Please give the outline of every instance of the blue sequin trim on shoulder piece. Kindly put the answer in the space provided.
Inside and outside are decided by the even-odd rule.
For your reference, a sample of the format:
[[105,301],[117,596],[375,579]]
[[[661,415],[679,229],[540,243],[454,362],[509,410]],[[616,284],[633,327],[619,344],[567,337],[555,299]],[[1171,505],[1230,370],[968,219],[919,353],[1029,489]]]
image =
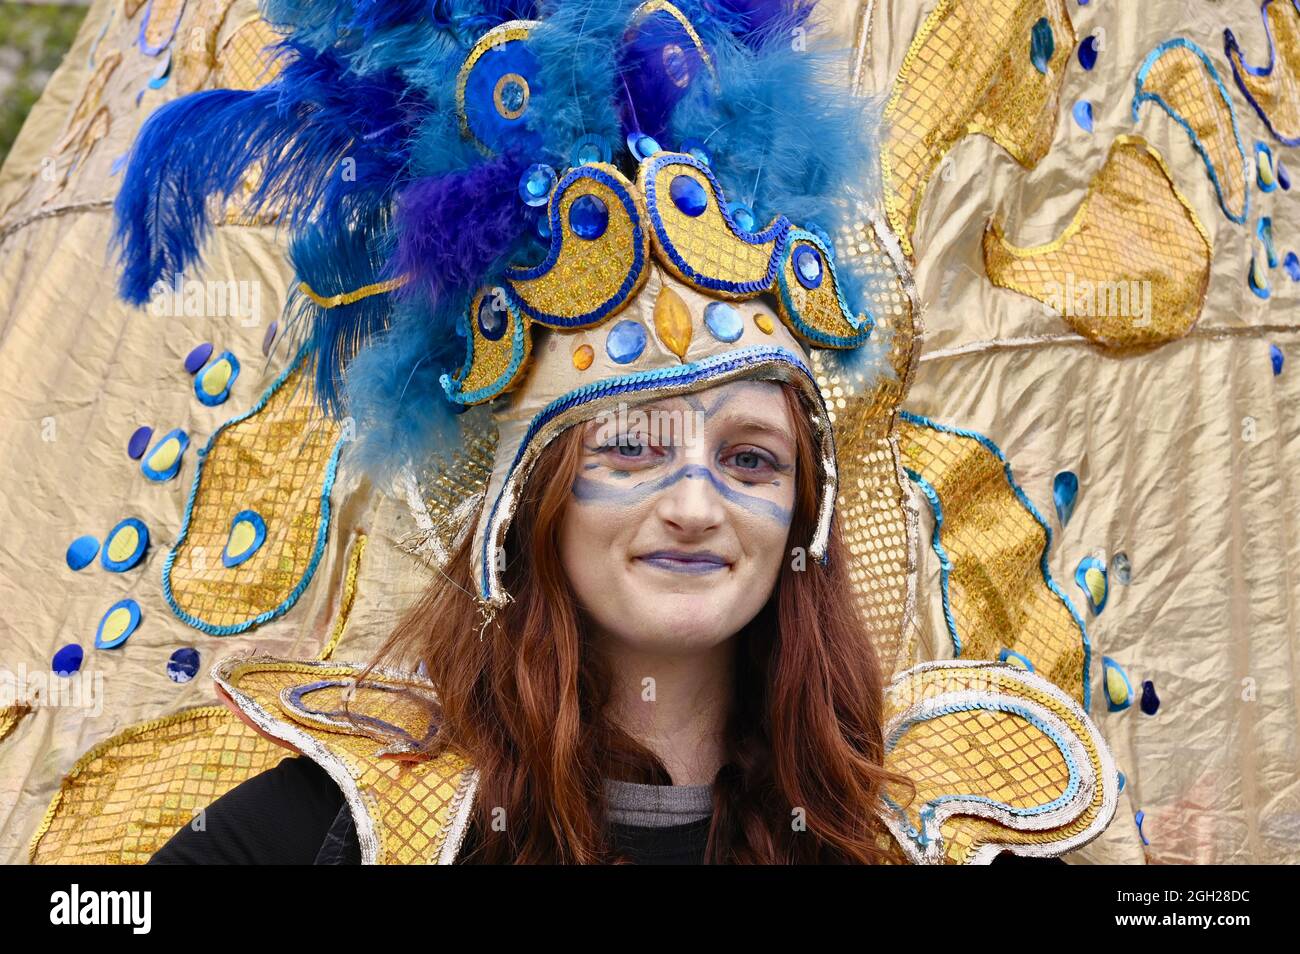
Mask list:
[[[899,409],[900,418],[910,423],[977,441],[1002,463],[1005,477],[1015,496],[1042,528],[1045,534],[1045,542],[1040,558],[1040,571],[1044,582],[1050,590],[1063,604],[1079,628],[1084,656],[1082,671],[1083,709],[1089,711],[1091,691],[1089,676],[1091,657],[1091,645],[1085,622],[1069,598],[1052,577],[1048,561],[1053,539],[1051,527],[1034,506],[1015,479],[1009,462],[999,447],[987,437],[971,430],[944,425],[923,416]],[[959,656],[963,648],[949,608],[949,573],[952,565],[943,551],[936,550],[940,557],[942,569],[941,584],[945,616],[954,645],[955,653]],[[917,483],[929,499],[932,507],[938,508],[938,498],[932,486],[922,480]],[[937,545],[942,513],[940,508],[935,510],[936,522],[934,541]],[[908,477],[918,482],[918,475],[909,470]]]
[[1159,43],[1147,56],[1137,74],[1131,110],[1133,122],[1138,122],[1141,104],[1148,101],[1154,102],[1187,133],[1195,149],[1202,159],[1215,190],[1219,206],[1227,218],[1237,224],[1245,224],[1249,215],[1251,194],[1250,189],[1250,174],[1245,176],[1243,208],[1240,213],[1234,213],[1227,206],[1222,183],[1205,146],[1187,120],[1165,101],[1161,95],[1144,89],[1144,84],[1151,69],[1159,58],[1170,49],[1185,48],[1198,57],[1217,88],[1230,114],[1233,135],[1241,162],[1241,171],[1246,174],[1248,163],[1247,153],[1241,134],[1235,106],[1219,73],[1205,51],[1192,41],[1180,37]]
[[[1006,712],[1024,719],[1051,739],[1067,765],[1069,776],[1065,791],[1050,802],[1030,807],[1020,807],[985,796],[966,794],[941,795],[927,801],[918,813],[922,820],[922,832],[907,824],[908,835],[923,848],[934,840],[928,829],[938,808],[948,802],[980,803],[1020,818],[1030,818],[1054,812],[1068,805],[1078,794],[1082,781],[1081,774],[1067,743],[1056,730],[1021,703],[990,698],[986,700],[954,703],[942,706],[920,717],[906,720],[897,726],[886,741],[886,752],[892,752],[905,733],[914,726],[951,713],[982,710]],[[901,806],[887,797],[886,802],[896,811],[901,812]]]

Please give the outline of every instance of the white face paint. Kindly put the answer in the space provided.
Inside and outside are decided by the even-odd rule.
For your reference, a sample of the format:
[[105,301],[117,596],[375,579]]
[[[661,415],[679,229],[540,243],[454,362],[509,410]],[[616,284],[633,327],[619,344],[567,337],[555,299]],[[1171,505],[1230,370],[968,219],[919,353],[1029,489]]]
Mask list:
[[796,432],[779,383],[753,380],[728,383],[689,395],[622,409],[583,424],[583,457],[560,528],[560,552],[566,574],[597,633],[645,653],[696,652],[729,639],[753,618],[767,601],[779,575],[795,503]]

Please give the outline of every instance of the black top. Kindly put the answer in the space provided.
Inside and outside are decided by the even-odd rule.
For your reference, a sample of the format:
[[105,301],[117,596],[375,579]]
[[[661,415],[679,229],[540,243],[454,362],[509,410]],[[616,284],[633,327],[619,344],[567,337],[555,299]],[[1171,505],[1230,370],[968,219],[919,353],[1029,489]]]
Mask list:
[[[354,822],[343,794],[322,767],[305,756],[292,756],[232,789],[205,809],[199,829],[194,822],[182,828],[151,857],[149,864],[215,864],[262,865],[361,864],[361,854]],[[646,827],[612,823],[609,832],[614,849],[635,864],[703,864],[711,818],[667,827]],[[1063,863],[1059,858],[1033,859],[1002,852],[993,863]],[[460,851],[462,858],[472,845],[472,833]]]
[[[294,756],[244,782],[215,801],[203,812],[201,829],[187,824],[151,857],[150,864],[223,864],[260,865],[361,864],[361,854],[351,810],[337,785],[319,765],[305,756]],[[612,846],[635,864],[699,864],[703,862],[711,819],[707,819],[669,827],[644,827],[613,823],[610,828]],[[459,853],[463,856],[470,846],[467,842]]]

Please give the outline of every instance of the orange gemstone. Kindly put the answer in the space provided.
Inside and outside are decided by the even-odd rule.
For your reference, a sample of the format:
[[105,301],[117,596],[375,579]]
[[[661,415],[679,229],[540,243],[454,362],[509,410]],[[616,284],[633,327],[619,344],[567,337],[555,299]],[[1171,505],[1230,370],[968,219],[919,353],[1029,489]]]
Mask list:
[[762,332],[769,335],[774,332],[774,324],[771,317],[764,313],[754,313],[754,319],[755,323]]
[[574,366],[577,370],[584,371],[590,367],[594,359],[594,350],[590,344],[583,344],[574,350],[572,358]]

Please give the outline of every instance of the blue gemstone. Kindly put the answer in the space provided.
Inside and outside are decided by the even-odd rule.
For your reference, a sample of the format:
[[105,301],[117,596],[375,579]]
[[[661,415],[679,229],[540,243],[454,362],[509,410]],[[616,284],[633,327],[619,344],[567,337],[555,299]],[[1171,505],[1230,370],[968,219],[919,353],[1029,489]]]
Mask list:
[[693,137],[683,140],[680,151],[689,155],[706,165],[711,165],[711,152],[703,141]]
[[1093,131],[1094,125],[1092,104],[1086,100],[1079,100],[1075,105],[1072,111],[1074,120],[1081,128],[1090,133]]
[[624,364],[633,362],[643,353],[647,340],[647,334],[643,324],[633,320],[621,320],[609,332],[606,339],[606,352],[615,363]]
[[1121,552],[1116,554],[1111,558],[1110,569],[1110,575],[1113,575],[1121,584],[1126,585],[1130,584],[1132,571],[1131,562],[1125,553]]
[[78,644],[67,644],[57,651],[52,658],[52,670],[56,675],[65,676],[79,671],[84,658],[84,651]]
[[626,140],[629,150],[635,159],[641,161],[661,151],[659,143],[653,138],[638,131],[629,132]]
[[734,223],[742,230],[746,232],[753,233],[756,227],[756,219],[753,212],[746,206],[740,203],[733,203],[727,208]]
[[1142,683],[1142,692],[1140,706],[1143,713],[1149,716],[1154,716],[1157,712],[1160,706],[1160,701],[1156,693],[1154,685],[1151,680],[1147,680]]
[[145,452],[153,433],[153,428],[146,426],[141,426],[134,431],[128,442],[128,456],[132,459],[139,459]]
[[213,350],[213,344],[204,342],[193,349],[184,360],[184,367],[188,373],[194,374],[208,362]]
[[579,197],[571,204],[569,212],[569,223],[572,230],[578,237],[589,241],[600,238],[606,231],[609,221],[609,211],[604,202],[595,195],[587,194]]
[[706,209],[709,201],[704,187],[693,177],[683,174],[675,177],[670,185],[670,193],[673,201],[677,208],[684,214],[691,217],[699,217]]
[[493,292],[484,295],[478,310],[477,322],[480,333],[488,340],[495,341],[500,339],[504,334],[508,325],[508,311],[504,307],[499,309],[495,307],[496,296]]
[[823,270],[820,252],[810,245],[800,244],[796,248],[793,254],[794,271],[801,284],[808,289],[815,289],[821,285],[823,274]]
[[1291,187],[1291,180],[1289,175],[1283,162],[1279,159],[1276,164],[1276,173],[1278,184],[1283,191],[1289,191]]
[[1270,344],[1270,357],[1274,376],[1280,375],[1283,369],[1284,361],[1284,355],[1280,347],[1275,344]]
[[197,674],[200,664],[200,653],[194,648],[187,647],[176,650],[169,659],[167,666],[167,674],[172,681],[182,683],[190,681]]
[[1098,56],[1097,39],[1095,35],[1090,35],[1081,42],[1078,51],[1078,58],[1080,63],[1085,70],[1091,71],[1095,66]]
[[501,102],[507,114],[514,116],[518,115],[525,104],[525,90],[521,83],[516,80],[512,80],[503,85],[501,92]]
[[524,203],[531,207],[538,207],[546,204],[557,179],[555,170],[546,164],[534,164],[527,169],[521,177],[519,185],[519,194]]
[[544,213],[537,218],[536,229],[537,235],[542,239],[547,242],[551,239],[552,233],[549,216]]
[[1043,16],[1033,26],[1030,52],[1032,63],[1039,72],[1044,74],[1048,72],[1049,64],[1055,50],[1053,33],[1049,20]]
[[93,536],[86,535],[78,538],[69,545],[66,554],[66,562],[72,570],[79,571],[94,561],[99,551],[99,541]]
[[1126,776],[1122,771],[1117,773],[1118,788],[1118,792],[1122,792],[1126,785]]
[[1073,513],[1079,489],[1079,481],[1077,475],[1068,471],[1063,471],[1056,475],[1053,482],[1053,496],[1058,519],[1063,528],[1067,525]]
[[608,141],[602,136],[595,134],[590,134],[581,138],[574,146],[571,152],[571,164],[575,166],[596,163],[609,163],[611,158],[611,151]]
[[744,325],[743,320],[737,308],[726,302],[712,302],[705,308],[705,323],[712,336],[721,342],[732,343],[739,339],[743,333]]

